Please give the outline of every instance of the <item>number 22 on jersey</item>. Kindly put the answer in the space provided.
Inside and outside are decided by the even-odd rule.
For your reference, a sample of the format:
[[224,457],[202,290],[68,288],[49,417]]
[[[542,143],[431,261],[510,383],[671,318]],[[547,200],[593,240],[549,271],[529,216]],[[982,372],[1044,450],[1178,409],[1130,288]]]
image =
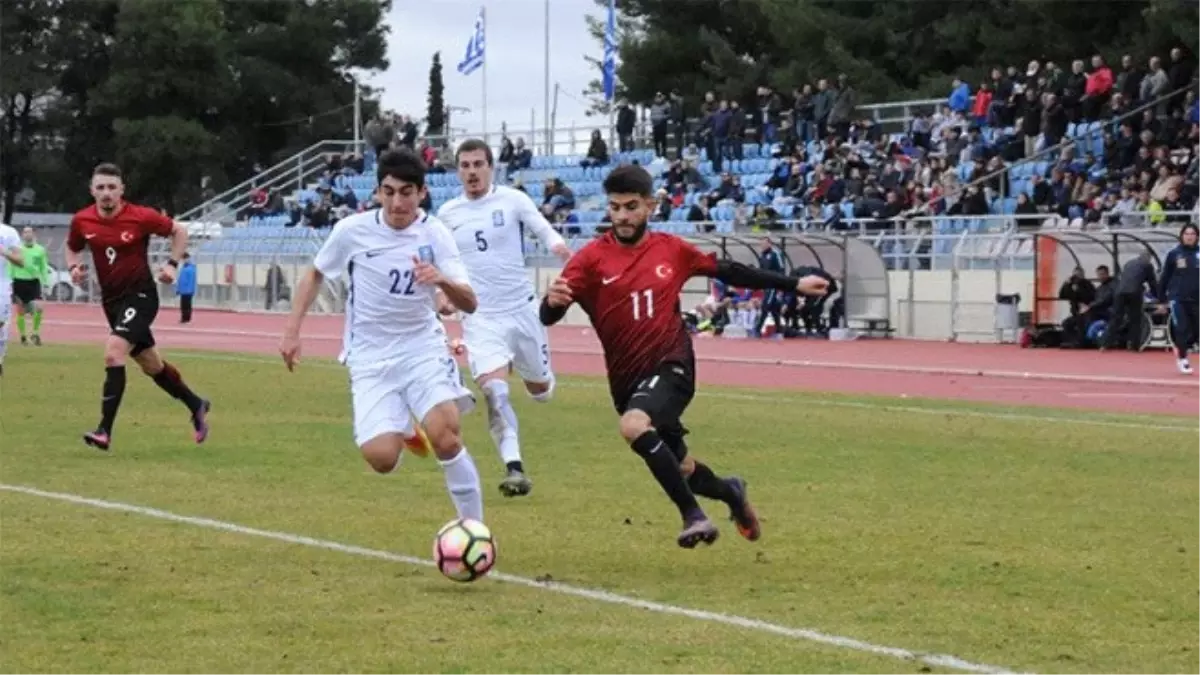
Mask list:
[[390,284],[389,293],[393,295],[410,296],[415,295],[415,276],[412,269],[401,270],[393,268],[388,273],[391,282]]

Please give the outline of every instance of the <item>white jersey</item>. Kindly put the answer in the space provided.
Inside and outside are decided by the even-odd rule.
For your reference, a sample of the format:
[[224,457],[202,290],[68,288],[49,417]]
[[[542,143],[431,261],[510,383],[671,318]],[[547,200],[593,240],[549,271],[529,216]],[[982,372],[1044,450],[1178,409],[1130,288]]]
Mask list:
[[369,365],[402,359],[410,355],[446,352],[446,335],[436,312],[435,287],[418,284],[413,275],[414,259],[434,264],[445,278],[456,283],[470,283],[452,235],[439,220],[423,212],[404,230],[395,230],[384,222],[382,212],[377,209],[347,217],[338,222],[314,259],[316,270],[329,279],[347,276],[348,293],[342,354],[338,360],[351,367]]
[[550,225],[526,193],[504,186],[493,186],[485,195],[477,199],[470,199],[465,194],[444,203],[437,215],[452,232],[478,298],[477,314],[502,314],[527,306],[536,293],[524,258],[524,228],[528,227],[547,248],[564,243],[563,239]]
[[[6,252],[22,247],[20,235],[14,228],[5,224],[0,224],[0,251]],[[0,255],[0,302],[9,303],[12,294],[10,274],[8,268],[10,264],[6,257]]]

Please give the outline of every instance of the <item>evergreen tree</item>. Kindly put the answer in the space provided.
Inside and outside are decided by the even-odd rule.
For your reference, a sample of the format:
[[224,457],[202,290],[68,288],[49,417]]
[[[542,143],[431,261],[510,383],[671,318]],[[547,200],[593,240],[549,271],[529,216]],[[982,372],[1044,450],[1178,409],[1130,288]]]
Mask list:
[[428,107],[426,117],[426,135],[431,136],[440,136],[445,134],[445,111],[443,73],[440,52],[435,52],[433,56],[429,75],[428,96]]

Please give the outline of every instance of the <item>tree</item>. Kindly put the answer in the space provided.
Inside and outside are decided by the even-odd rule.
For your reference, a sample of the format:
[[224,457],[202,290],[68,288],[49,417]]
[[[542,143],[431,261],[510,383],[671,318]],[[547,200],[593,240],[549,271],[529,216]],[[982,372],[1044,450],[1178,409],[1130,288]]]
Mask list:
[[46,117],[56,98],[55,90],[62,64],[61,58],[63,39],[54,18],[62,3],[58,0],[13,0],[0,13],[0,42],[5,46],[4,77],[0,79],[0,105],[3,114],[2,135],[0,139],[0,188],[3,192],[3,222],[10,222],[17,193],[27,186],[35,145],[54,143],[53,130],[45,125]]
[[[249,178],[256,165],[269,165],[321,139],[351,137],[356,73],[385,69],[387,28],[383,21],[391,0],[260,0],[190,0],[184,3],[141,0],[5,0],[2,14],[5,77],[0,79],[1,180],[6,196],[32,186],[40,208],[73,211],[83,199],[87,172],[98,162],[117,160],[125,165],[133,197],[178,209],[195,204],[201,179],[208,176],[216,189]],[[24,92],[43,92],[29,97],[34,103],[26,112]],[[376,109],[378,103],[367,100],[366,110]]]
[[194,0],[184,3],[163,3],[158,0],[124,0],[118,17],[109,78],[96,90],[95,106],[113,121],[115,160],[122,166],[133,197],[172,211],[199,199],[201,178],[217,168],[222,152],[219,135],[224,125],[220,113],[232,107],[237,90],[230,69],[226,67],[229,43],[225,39],[223,10],[220,0]]
[[[1163,55],[1173,46],[1196,47],[1198,15],[1196,3],[1173,0],[1115,0],[1103,3],[1030,0],[981,0],[969,4],[955,0],[899,0],[871,3],[840,0],[623,0],[618,3],[620,35],[619,79],[629,99],[647,103],[657,91],[677,89],[694,103],[707,91],[746,100],[761,83],[785,92],[797,85],[846,73],[866,101],[945,95],[949,81],[957,75],[978,83],[994,65],[1021,65],[1032,59],[1052,59],[1062,64],[1100,52],[1113,64],[1122,53],[1134,53],[1141,62],[1152,53]],[[600,45],[603,41],[603,25],[593,19],[588,26]],[[607,0],[595,0],[598,7],[607,7]]]
[[426,135],[431,137],[445,135],[446,129],[443,72],[440,56],[440,52],[434,52],[432,59],[429,76],[428,93],[428,104],[426,116]]

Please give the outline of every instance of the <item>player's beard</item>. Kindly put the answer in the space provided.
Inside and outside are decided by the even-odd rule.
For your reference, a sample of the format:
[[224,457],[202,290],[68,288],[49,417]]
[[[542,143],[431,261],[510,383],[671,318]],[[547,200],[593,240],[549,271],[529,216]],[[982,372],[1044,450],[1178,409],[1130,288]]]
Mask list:
[[629,245],[633,245],[639,242],[644,235],[648,227],[647,221],[643,221],[636,226],[632,235],[627,237],[621,235],[618,227],[614,225],[612,231],[614,236],[620,244]]

